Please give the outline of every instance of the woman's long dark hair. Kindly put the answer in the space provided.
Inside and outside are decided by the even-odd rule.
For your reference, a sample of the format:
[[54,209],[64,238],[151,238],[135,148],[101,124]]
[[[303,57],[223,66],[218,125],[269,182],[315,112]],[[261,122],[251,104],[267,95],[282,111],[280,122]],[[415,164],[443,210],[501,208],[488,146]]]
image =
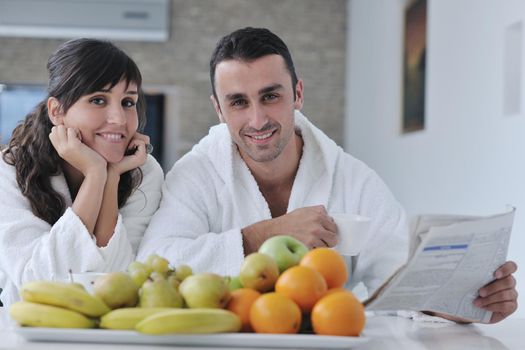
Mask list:
[[[137,104],[140,131],[145,123],[145,99],[141,88],[142,80],[141,73],[133,60],[110,42],[93,39],[75,39],[62,44],[50,57],[47,64],[49,75],[49,81],[47,90],[48,96],[36,106],[14,130],[6,148],[3,152],[3,158],[7,163],[15,166],[17,182],[23,194],[29,201],[34,214],[52,225],[62,216],[66,209],[64,197],[52,188],[50,177],[61,173],[61,159],[48,138],[53,126],[48,116],[47,101],[48,97],[55,97],[60,103],[64,114],[82,96],[110,87],[111,88],[124,79],[128,85],[131,81],[136,84],[139,90],[139,98]],[[118,206],[122,207],[134,189],[142,182],[142,172],[137,168],[122,174],[120,180],[118,190]]]

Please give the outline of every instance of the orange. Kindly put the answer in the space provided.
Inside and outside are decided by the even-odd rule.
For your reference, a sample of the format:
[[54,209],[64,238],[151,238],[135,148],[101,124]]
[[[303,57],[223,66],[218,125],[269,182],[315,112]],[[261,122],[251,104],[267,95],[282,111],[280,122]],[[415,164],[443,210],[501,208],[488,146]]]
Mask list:
[[335,292],[324,297],[317,302],[312,311],[311,316],[312,325],[315,333],[322,335],[351,336],[358,336],[364,327],[365,323],[365,318],[364,307],[354,295],[348,291]]
[[279,277],[275,285],[275,291],[284,295],[295,301],[304,313],[309,313],[315,304],[327,291],[327,285],[322,275],[314,269],[303,266],[294,266],[284,271]]
[[253,331],[250,322],[249,317],[250,309],[255,300],[261,295],[258,291],[252,289],[246,288],[241,288],[231,292],[231,298],[226,308],[226,309],[235,313],[240,318],[242,326],[241,331],[245,332],[249,332]]
[[297,333],[301,324],[301,312],[298,306],[292,300],[281,294],[273,292],[261,295],[252,305],[250,312],[250,322],[256,333],[269,333],[290,334]]
[[307,266],[317,271],[325,278],[329,290],[330,289],[340,287],[342,287],[348,278],[348,269],[343,257],[335,250],[326,247],[324,248],[317,248],[310,251],[304,255],[300,262],[300,266]]
[[325,296],[338,292],[342,292],[347,291],[347,290],[341,287],[336,287],[338,288],[333,288],[328,290],[325,294]]

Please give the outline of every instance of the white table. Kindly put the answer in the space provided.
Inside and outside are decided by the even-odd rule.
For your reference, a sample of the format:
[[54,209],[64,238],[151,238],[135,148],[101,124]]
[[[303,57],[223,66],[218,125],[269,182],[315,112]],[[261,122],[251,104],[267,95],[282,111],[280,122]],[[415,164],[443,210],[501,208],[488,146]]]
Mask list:
[[[399,317],[385,316],[374,316],[368,318],[364,333],[369,341],[351,349],[387,349],[404,350],[437,349],[450,350],[459,349],[463,350],[470,349],[482,350],[489,349],[499,350],[510,349],[525,349],[525,319],[510,318],[494,325],[460,325],[448,323],[418,322]],[[55,350],[66,349],[141,349],[164,348],[148,345],[125,345],[105,344],[28,342],[10,329],[10,323],[5,308],[0,308],[0,349],[51,349]],[[199,348],[203,349],[220,349],[218,348]],[[194,347],[190,349],[198,349]]]

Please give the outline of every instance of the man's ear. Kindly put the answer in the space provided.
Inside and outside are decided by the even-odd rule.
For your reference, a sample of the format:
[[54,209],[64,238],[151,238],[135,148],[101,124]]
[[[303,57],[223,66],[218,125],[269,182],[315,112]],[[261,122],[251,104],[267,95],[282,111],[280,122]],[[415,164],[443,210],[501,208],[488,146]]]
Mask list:
[[63,125],[64,123],[64,117],[61,104],[60,103],[55,97],[49,97],[47,101],[47,104],[48,116],[53,125]]
[[299,79],[295,87],[295,94],[294,109],[299,110],[301,110],[303,103],[304,99],[303,90],[303,83],[301,79]]
[[215,110],[217,114],[220,121],[220,122],[225,123],[225,120],[222,114],[222,112],[220,108],[220,106],[214,95],[212,95],[211,94],[210,99]]

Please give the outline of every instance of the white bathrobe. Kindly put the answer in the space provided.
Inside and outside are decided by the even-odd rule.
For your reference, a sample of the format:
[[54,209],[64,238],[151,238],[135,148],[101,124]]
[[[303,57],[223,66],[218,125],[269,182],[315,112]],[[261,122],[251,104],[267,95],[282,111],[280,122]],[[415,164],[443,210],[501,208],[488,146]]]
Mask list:
[[[188,264],[196,271],[208,271],[226,275],[237,275],[244,257],[241,229],[254,223],[272,218],[268,205],[261,193],[255,180],[232,141],[226,123],[211,128],[208,136],[202,139],[191,151],[178,161],[166,176],[160,208],[153,217],[140,246],[137,260],[145,260],[152,252],[167,257],[172,265]],[[404,211],[377,174],[360,161],[347,154],[321,131],[310,123],[300,112],[296,112],[295,122],[304,142],[303,153],[290,196],[287,212],[307,206],[324,205],[328,212],[360,214],[372,218],[371,236],[359,256],[347,261],[352,272],[347,288],[353,288],[358,282],[363,282],[370,292],[379,286],[381,282],[406,261],[408,249],[408,232]]]
[[124,270],[134,258],[140,241],[147,226],[160,201],[163,172],[156,160],[150,156],[142,167],[143,180],[138,190],[134,191],[120,211],[114,233],[106,247],[99,248],[80,219],[71,208],[72,200],[64,175],[52,176],[52,186],[65,198],[67,210],[53,226],[33,214],[28,200],[22,194],[16,182],[15,168],[3,161],[0,153],[0,288],[4,289],[0,297],[5,306],[19,299],[18,292],[21,285],[32,280],[68,280],[68,271],[75,273],[91,271],[102,272]]

